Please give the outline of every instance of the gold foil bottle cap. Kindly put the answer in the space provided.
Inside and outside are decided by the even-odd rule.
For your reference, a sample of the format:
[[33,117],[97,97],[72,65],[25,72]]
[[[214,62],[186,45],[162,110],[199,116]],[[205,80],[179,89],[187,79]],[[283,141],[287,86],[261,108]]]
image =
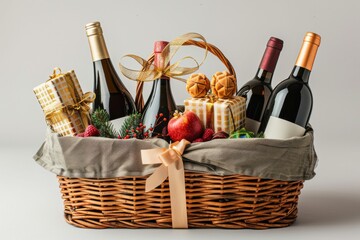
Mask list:
[[98,34],[102,34],[102,29],[100,23],[101,22],[91,22],[93,23],[89,23],[85,25],[86,32],[87,36],[89,36]]
[[317,50],[320,45],[321,39],[320,35],[317,34],[312,32],[307,32],[304,38],[302,47],[300,51],[296,62],[295,65],[298,66],[302,67],[310,71],[312,70],[313,64],[316,56]]
[[93,61],[96,61],[109,58],[109,56],[106,45],[104,40],[103,33],[100,23],[101,22],[93,22],[85,25],[85,27],[86,33],[88,38],[92,56]]

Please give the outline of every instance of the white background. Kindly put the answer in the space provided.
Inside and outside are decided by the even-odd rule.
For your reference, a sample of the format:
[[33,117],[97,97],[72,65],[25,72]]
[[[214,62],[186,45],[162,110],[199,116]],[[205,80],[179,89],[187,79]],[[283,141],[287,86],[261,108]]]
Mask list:
[[[356,1],[316,1],[312,0],[294,1],[283,0],[263,1],[189,1],[144,1],[97,1],[91,0],[39,1],[0,0],[0,66],[1,70],[0,113],[0,158],[2,172],[0,176],[0,239],[157,239],[162,238],[185,239],[233,239],[241,237],[249,239],[311,239],[322,237],[329,239],[356,239],[360,232],[360,164],[359,151],[360,81],[359,77],[360,31],[360,3]],[[84,28],[84,24],[97,20],[101,22],[109,52],[116,68],[121,57],[129,52],[145,57],[150,55],[154,40],[170,40],[186,32],[200,32],[207,40],[220,48],[233,64],[237,72],[239,87],[254,76],[269,36],[274,36],[284,40],[284,47],[279,59],[273,82],[274,86],[289,75],[295,61],[304,36],[307,31],[314,31],[323,37],[309,82],[314,96],[314,106],[311,122],[315,130],[316,146],[320,161],[317,170],[317,175],[313,180],[306,182],[300,199],[298,220],[292,227],[262,231],[235,230],[87,230],[76,228],[64,222],[62,212],[62,202],[55,176],[41,168],[32,160],[32,156],[41,144],[45,134],[45,124],[42,111],[32,91],[34,87],[47,80],[54,66],[58,66],[66,71],[74,69],[85,91],[92,90],[93,72],[90,52]],[[209,57],[201,71],[211,76],[215,71],[222,71],[224,67],[213,57]],[[179,104],[187,95],[183,83],[172,81],[173,94]],[[131,93],[135,93],[135,83],[122,77],[123,81]],[[150,84],[146,84],[145,96],[149,92]]]

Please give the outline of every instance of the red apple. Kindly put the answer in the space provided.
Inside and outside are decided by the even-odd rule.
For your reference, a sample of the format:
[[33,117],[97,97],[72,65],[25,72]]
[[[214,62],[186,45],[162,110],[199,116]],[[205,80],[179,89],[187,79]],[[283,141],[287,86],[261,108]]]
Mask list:
[[173,118],[171,118],[168,124],[168,133],[172,141],[179,141],[183,139],[185,139],[191,142],[196,139],[201,137],[204,131],[201,120],[199,118],[194,112],[190,111],[185,111],[187,112],[181,113],[175,112]]

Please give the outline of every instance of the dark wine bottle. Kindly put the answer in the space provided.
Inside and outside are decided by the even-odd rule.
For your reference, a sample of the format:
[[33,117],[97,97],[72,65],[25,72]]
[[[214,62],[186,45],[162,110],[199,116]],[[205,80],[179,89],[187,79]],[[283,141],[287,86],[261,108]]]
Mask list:
[[238,90],[237,96],[242,96],[246,98],[246,121],[245,126],[247,130],[252,132],[257,133],[261,123],[268,101],[273,90],[271,84],[272,79],[275,68],[281,51],[283,47],[283,40],[273,37],[272,36],[269,40],[256,74],[254,78],[243,85],[239,91]]
[[321,37],[313,32],[308,32],[305,37],[295,65],[288,79],[285,80],[278,84],[274,90],[269,102],[260,130],[265,130],[264,135],[265,138],[278,139],[285,139],[298,136],[303,136],[311,114],[313,103],[313,98],[312,93],[308,84],[309,77],[311,72],[318,48],[321,41]]
[[[145,104],[142,119],[143,124],[146,126],[146,129],[153,128],[153,136],[156,134],[162,134],[164,129],[167,125],[167,121],[162,121],[165,117],[168,121],[177,109],[171,90],[169,77],[165,76],[162,76],[158,79],[154,80],[151,92],[149,98]],[[166,53],[161,54],[168,42],[164,41],[157,41],[154,45],[154,64],[156,68],[164,68],[164,57]],[[156,117],[161,115],[162,113],[162,118]]]
[[94,72],[94,90],[96,97],[92,107],[93,110],[100,108],[105,109],[109,114],[111,120],[123,117],[134,113],[136,109],[134,101],[131,95],[117,74],[111,61],[105,43],[101,26],[99,22],[94,22],[86,25],[86,33],[88,38],[92,56]]

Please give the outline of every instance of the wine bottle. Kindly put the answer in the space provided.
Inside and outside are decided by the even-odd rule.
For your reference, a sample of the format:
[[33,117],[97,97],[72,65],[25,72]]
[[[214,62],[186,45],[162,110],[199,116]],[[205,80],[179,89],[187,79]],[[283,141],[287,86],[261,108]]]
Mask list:
[[281,51],[283,47],[283,40],[273,37],[268,40],[267,46],[264,53],[256,74],[254,78],[243,85],[239,91],[238,90],[237,96],[242,96],[246,98],[246,119],[245,126],[247,130],[252,132],[257,133],[261,123],[268,101],[273,90],[271,84],[272,79],[275,68]]
[[116,72],[112,63],[105,43],[101,26],[99,22],[94,22],[86,25],[85,27],[91,51],[93,63],[94,75],[94,90],[96,97],[92,107],[93,110],[100,108],[104,109],[110,114],[110,120],[117,119],[134,113],[136,109],[134,101],[131,95],[124,85]]
[[[151,92],[149,98],[145,104],[142,119],[143,124],[146,126],[146,129],[153,128],[153,136],[156,134],[162,134],[164,129],[167,125],[167,122],[162,120],[165,118],[168,120],[170,119],[177,108],[172,94],[170,85],[170,81],[169,77],[163,75],[158,79],[154,80]],[[154,64],[156,68],[164,68],[164,57],[166,53],[161,54],[161,53],[169,42],[163,41],[157,41],[154,45]],[[158,117],[162,114],[161,118]]]
[[277,85],[270,98],[263,121],[259,130],[265,130],[264,135],[265,138],[278,139],[285,139],[297,136],[303,136],[311,114],[313,103],[313,97],[308,82],[319,45],[321,41],[321,37],[317,34],[308,31],[303,41],[303,44],[294,67],[289,77]]

